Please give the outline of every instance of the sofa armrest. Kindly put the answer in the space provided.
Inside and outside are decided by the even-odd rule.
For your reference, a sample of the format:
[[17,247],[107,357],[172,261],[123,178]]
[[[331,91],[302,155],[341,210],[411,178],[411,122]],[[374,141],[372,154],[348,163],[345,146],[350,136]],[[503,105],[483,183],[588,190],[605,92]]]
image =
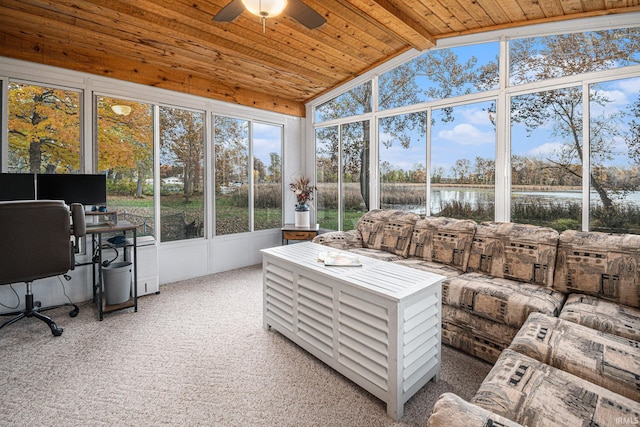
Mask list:
[[338,249],[346,250],[358,248],[362,248],[363,244],[362,233],[358,230],[350,230],[348,231],[336,231],[320,234],[313,239],[313,243],[320,244]]
[[522,425],[464,400],[458,396],[452,393],[444,393],[439,398],[433,408],[427,423],[427,427],[477,427],[494,426],[517,427]]

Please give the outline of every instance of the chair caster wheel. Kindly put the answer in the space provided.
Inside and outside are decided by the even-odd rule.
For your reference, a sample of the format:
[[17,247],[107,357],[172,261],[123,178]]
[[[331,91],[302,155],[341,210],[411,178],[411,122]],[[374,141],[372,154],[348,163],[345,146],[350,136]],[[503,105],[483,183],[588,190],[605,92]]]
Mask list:
[[72,317],[76,317],[79,313],[79,308],[76,307],[69,312],[69,316]]
[[61,328],[56,326],[51,328],[52,334],[55,336],[61,336],[63,332],[63,328]]

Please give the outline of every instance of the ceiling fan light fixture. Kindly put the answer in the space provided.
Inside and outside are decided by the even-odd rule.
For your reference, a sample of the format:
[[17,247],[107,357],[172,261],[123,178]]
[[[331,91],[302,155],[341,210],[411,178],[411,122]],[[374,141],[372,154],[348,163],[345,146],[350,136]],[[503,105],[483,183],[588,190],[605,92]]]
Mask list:
[[287,0],[242,0],[242,3],[249,12],[263,19],[269,17],[274,17],[282,13],[285,8],[287,4]]

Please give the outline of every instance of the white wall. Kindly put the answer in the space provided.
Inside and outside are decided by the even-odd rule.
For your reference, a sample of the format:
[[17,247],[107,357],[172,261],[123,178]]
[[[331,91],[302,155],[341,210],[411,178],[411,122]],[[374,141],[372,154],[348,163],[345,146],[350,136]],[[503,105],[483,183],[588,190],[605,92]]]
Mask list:
[[[155,103],[162,103],[206,110],[208,114],[221,114],[284,125],[283,168],[283,222],[294,222],[294,197],[288,186],[290,177],[304,172],[303,151],[304,142],[303,127],[305,119],[217,101],[78,72],[0,57],[0,78],[5,88],[9,79],[84,90],[84,121],[83,147],[86,172],[91,173],[93,169],[92,158],[94,143],[91,107],[94,93]],[[226,236],[217,236],[158,244],[159,280],[161,285],[172,282],[256,264],[261,262],[260,249],[282,244],[280,228]],[[82,266],[69,273],[73,280],[68,282],[63,279],[65,292],[75,303],[92,299],[91,266]],[[37,280],[33,285],[34,297],[45,305],[62,303],[67,301],[58,278]],[[1,143],[2,172],[7,170],[7,91],[2,89]],[[11,306],[18,301],[9,286],[0,286],[0,303]],[[13,284],[19,298],[19,309],[24,307],[25,284]],[[210,199],[207,203],[207,229],[212,230],[212,203]],[[79,254],[77,261],[81,262],[89,260],[87,255]],[[211,141],[208,137],[206,153],[211,153]],[[0,312],[12,311],[0,305]]]

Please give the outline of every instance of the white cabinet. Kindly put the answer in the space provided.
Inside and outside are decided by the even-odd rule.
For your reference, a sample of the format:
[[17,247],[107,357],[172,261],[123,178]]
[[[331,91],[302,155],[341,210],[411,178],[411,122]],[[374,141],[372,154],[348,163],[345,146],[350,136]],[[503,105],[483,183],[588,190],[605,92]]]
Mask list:
[[396,420],[403,416],[404,403],[431,379],[438,379],[441,353],[440,332],[441,282],[445,277],[391,263],[362,257],[362,267],[325,267],[323,263],[317,261],[319,252],[329,249],[311,242],[263,250],[263,315],[264,327],[276,330],[342,374],[387,403],[387,413]]
[[137,297],[154,293],[159,293],[159,284],[158,253],[157,245],[153,236],[141,236],[137,238],[137,281]]

